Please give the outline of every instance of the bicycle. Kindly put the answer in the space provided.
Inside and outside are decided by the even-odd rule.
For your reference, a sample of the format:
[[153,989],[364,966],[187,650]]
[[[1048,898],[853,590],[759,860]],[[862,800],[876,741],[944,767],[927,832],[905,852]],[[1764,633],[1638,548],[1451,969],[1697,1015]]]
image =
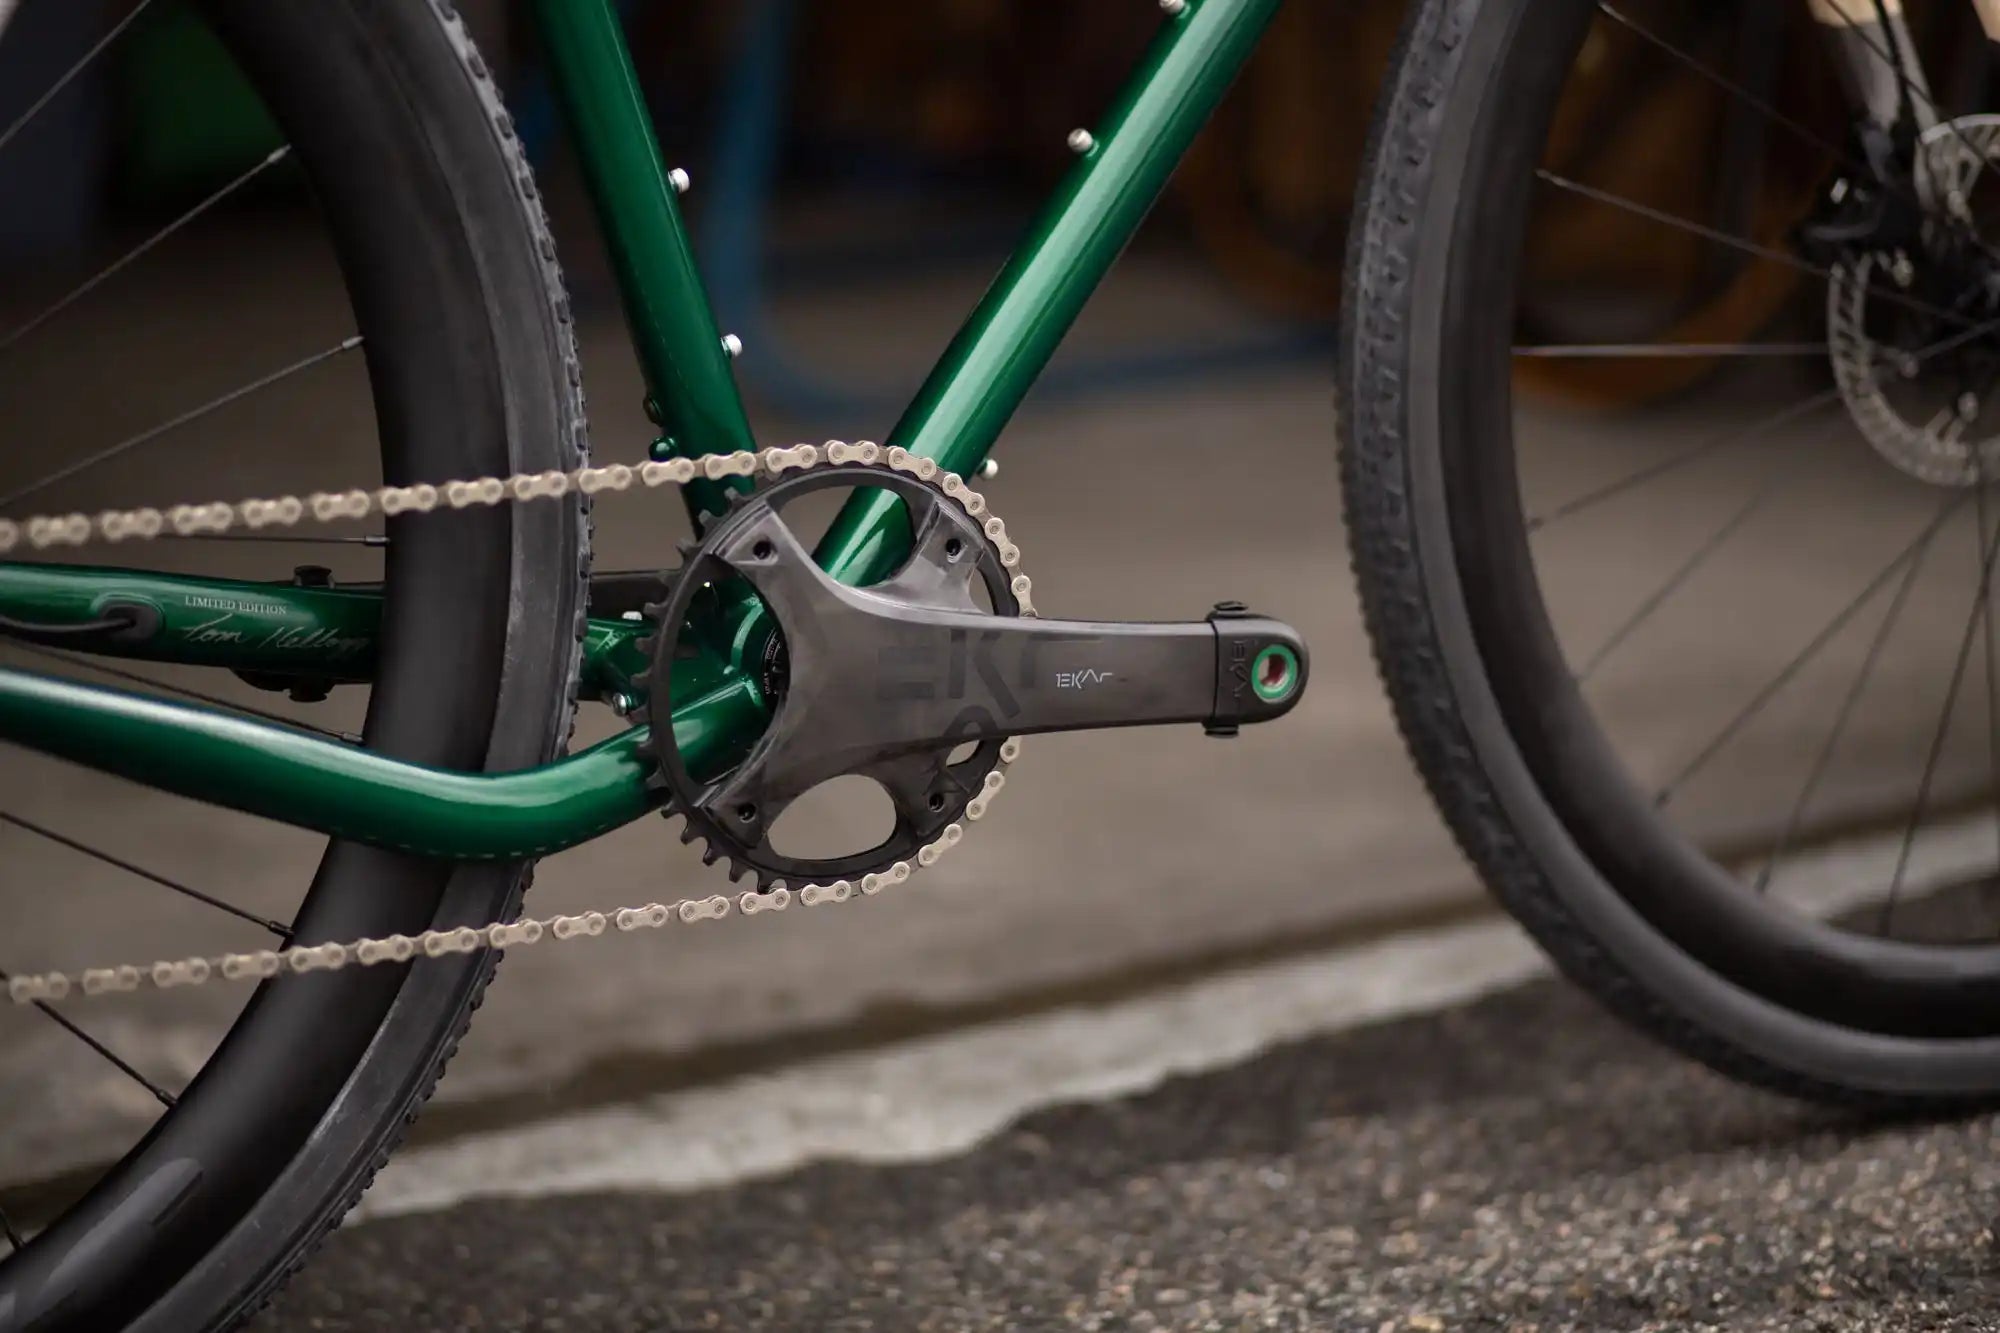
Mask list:
[[[1279,719],[1303,698],[1309,657],[1298,633],[1233,603],[1179,625],[1040,619],[1020,550],[974,486],[994,441],[1264,31],[1278,0],[1159,0],[1160,32],[1103,118],[1069,136],[1076,163],[885,443],[768,446],[754,439],[680,219],[685,176],[666,168],[610,0],[533,0],[533,13],[614,266],[660,439],[636,461],[590,464],[573,321],[541,199],[492,78],[447,0],[211,0],[204,13],[283,129],[284,143],[170,222],[163,235],[283,167],[311,183],[353,328],[317,351],[78,458],[59,453],[0,499],[0,637],[45,664],[136,660],[222,672],[332,718],[332,726],[170,684],[196,704],[0,668],[0,741],[327,838],[310,886],[289,922],[226,902],[29,819],[6,821],[238,917],[267,947],[7,973],[8,994],[116,1062],[62,1007],[92,996],[255,985],[222,1041],[141,1142],[30,1235],[0,1214],[0,1328],[225,1327],[256,1311],[354,1204],[434,1087],[505,949],[881,897],[952,849],[998,799],[1023,734],[1187,722],[1220,736]],[[1902,897],[1933,801],[1986,812],[2000,753],[1988,595],[2000,530],[1988,519],[1983,405],[2000,363],[2000,266],[1976,205],[2000,119],[1946,114],[1919,58],[1935,47],[1887,0],[1811,0],[1784,21],[1688,36],[1635,0],[1418,0],[1410,8],[1372,138],[1351,237],[1338,374],[1347,523],[1368,629],[1409,747],[1468,857],[1567,974],[1642,1028],[1731,1075],[1810,1098],[1907,1110],[1987,1101],[2000,1086],[1991,913],[1956,942],[1979,892]],[[1817,507],[1871,500],[1905,523],[1839,527],[1819,550],[1789,529],[1722,590],[1738,600],[1774,571],[1770,638],[1803,615],[1810,633],[1695,746],[1677,713],[1627,753],[1585,689],[1802,476],[1825,474]],[[1563,110],[1571,67],[1640,53],[1704,82],[1820,170],[1788,231],[1756,207],[1768,141],[1722,156],[1721,216],[1699,220],[1583,180],[1597,148]],[[80,476],[278,381],[362,354],[372,423],[287,422],[337,472],[356,438],[379,455],[380,485],[341,472],[318,492],[63,512],[40,504]],[[1888,883],[1862,901],[1786,900],[1783,868],[1803,846],[1881,806],[1870,781],[1830,786],[1831,756],[1908,730],[1901,715],[1861,733],[1856,718],[1900,622],[1942,622],[1952,667]],[[1754,287],[1756,325],[1807,318],[1752,280],[1769,265],[1825,286],[1826,337],[1730,343],[1621,339],[1620,330],[1682,328],[1649,292],[1599,310],[1588,264],[1560,266],[1527,313],[1534,191],[1548,190],[1716,247],[1719,261],[1673,253],[1672,299],[1713,305]],[[1531,509],[1511,397],[1516,363],[1593,357],[1698,361],[1707,411],[1752,398],[1747,426],[1588,454],[1558,417],[1563,501]],[[744,890],[540,919],[520,915],[533,860],[661,810]],[[1687,786],[1874,605],[1883,605],[1805,777],[1761,824],[1747,824],[1739,793],[1677,825]],[[1588,512],[1598,540],[1662,538],[1668,483],[1747,484],[1747,497],[1631,605],[1586,615],[1587,652],[1549,604],[1620,562],[1556,559],[1530,542]],[[665,573],[591,575],[589,502],[671,486],[688,500],[697,532]],[[880,841],[831,855],[784,853],[769,835],[790,804],[833,778],[862,775],[889,792],[895,824]],[[304,539],[382,560],[380,577],[224,577],[62,559],[169,548],[256,564],[272,542]],[[0,369],[150,247],[157,235],[0,335]],[[1983,626],[1990,734],[1948,756],[1954,710]],[[1920,580],[1967,514],[1974,550],[1971,608]],[[1738,366],[1828,365],[1836,382],[1770,408]],[[1859,559],[1863,589],[1825,615],[1788,555],[1817,573]],[[602,703],[632,726],[565,758],[578,700]],[[1858,428],[1807,470],[1794,455],[1816,412]],[[1743,643],[1698,617],[1663,640],[1682,649]],[[813,546],[798,516],[838,491],[846,505]],[[133,20],[128,15],[55,81],[78,78]],[[1784,109],[1801,57],[1818,61],[1798,111]],[[51,97],[0,130],[1,154]],[[339,699],[369,690],[352,732]]]

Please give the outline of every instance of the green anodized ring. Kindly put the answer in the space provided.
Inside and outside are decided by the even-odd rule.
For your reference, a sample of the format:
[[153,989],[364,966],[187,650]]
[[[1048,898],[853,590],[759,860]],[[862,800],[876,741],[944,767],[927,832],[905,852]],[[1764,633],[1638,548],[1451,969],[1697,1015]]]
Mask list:
[[1251,679],[1253,689],[1262,701],[1274,703],[1284,700],[1292,693],[1299,679],[1299,665],[1297,657],[1291,649],[1282,645],[1271,645],[1258,654],[1252,664]]

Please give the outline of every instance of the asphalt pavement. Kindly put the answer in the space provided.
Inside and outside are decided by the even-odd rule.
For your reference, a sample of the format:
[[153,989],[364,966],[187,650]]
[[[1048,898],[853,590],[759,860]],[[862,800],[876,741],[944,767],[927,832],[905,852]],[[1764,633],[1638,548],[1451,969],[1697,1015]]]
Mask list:
[[[1830,1119],[1722,1087],[1608,1027],[1572,996],[1545,986],[1423,1015],[1373,1008],[1345,1035],[1278,1021],[1234,1045],[1248,995],[1165,1008],[1158,1027],[1212,1036],[1200,1055],[1102,1073],[1129,1038],[1046,1031],[977,1083],[912,1065],[893,1086],[847,1083],[802,1100],[780,1064],[832,1042],[980,1041],[966,1029],[1039,1007],[1482,910],[1483,898],[1419,791],[1378,688],[1343,565],[1325,367],[1296,364],[1031,407],[1011,433],[989,495],[1019,538],[1051,614],[1180,618],[1235,596],[1294,620],[1314,646],[1314,687],[1294,718],[1223,747],[1187,732],[1036,738],[989,829],[906,897],[850,912],[731,922],[684,948],[630,936],[512,958],[414,1149],[265,1321],[266,1329],[1540,1328],[2000,1328],[1989,1286],[1992,1125],[1885,1126]],[[1592,680],[1593,700],[1641,776],[1663,779],[1862,584],[1937,500],[1847,440],[1734,539],[1731,554]],[[24,471],[185,409],[188,400],[351,330],[329,275],[277,233],[124,276],[126,303],[78,313],[17,417]],[[65,830],[100,829],[115,851],[271,915],[289,912],[320,848],[317,840],[10,752],[0,771],[0,806]],[[233,494],[307,490],[364,478],[372,427],[358,361],[208,420],[210,428],[49,497],[61,505],[183,499],[196,481]],[[1702,449],[1667,490],[1589,512],[1539,539],[1569,637],[1586,652],[1708,541],[1706,524],[1795,454]],[[7,967],[83,966],[240,947],[233,922],[15,829],[3,841]],[[63,1031],[31,1014],[0,1028],[0,1185],[27,1190],[95,1169],[152,1124],[159,1102]],[[1860,620],[1675,805],[1705,845],[1763,848],[1870,639]],[[1811,844],[1868,822],[1924,765],[1949,657],[1890,651],[1815,804]],[[1532,408],[1543,495],[1580,495],[1807,389],[1804,384],[1721,389],[1608,432],[1598,418]],[[785,330],[852,372],[923,365],[987,275],[966,272],[784,306]],[[651,820],[543,866],[535,910],[574,911],[713,888],[668,830]],[[1244,315],[1184,262],[1140,253],[1091,309],[1081,350],[1127,349],[1164,331],[1226,336]],[[91,1031],[175,1089],[195,1073],[247,991],[211,988],[90,1009]],[[650,436],[628,348],[603,317],[584,328],[599,457],[634,458]],[[1916,647],[1954,643],[1980,547],[1964,523],[1903,612]],[[672,557],[676,506],[633,502],[599,511],[601,566],[646,569]],[[1773,897],[1827,911],[1888,882],[1894,846],[1861,876],[1782,870]],[[1514,985],[1533,965],[1516,935],[1411,975]],[[1991,866],[1990,828],[1919,838],[1915,873],[1943,877]],[[1985,700],[1967,706],[1940,766],[1940,793],[1988,773]],[[292,561],[237,548],[197,553],[208,571],[282,579]],[[878,435],[886,420],[771,423],[771,440]],[[771,1079],[756,1115],[700,1079]],[[1767,432],[1770,450],[1817,447],[1827,419]],[[121,367],[116,396],[56,376],[90,365]],[[958,1088],[950,1114],[901,1094],[928,1081]],[[270,708],[272,697],[200,674],[177,677]],[[357,702],[339,697],[308,716],[351,726]],[[510,1199],[485,1198],[466,1181],[527,1183]],[[360,552],[338,551],[341,579],[369,577]],[[102,407],[86,437],[69,412]]]
[[1018,1119],[971,1150],[916,1164],[825,1162],[696,1192],[604,1190],[465,1200],[444,1208],[365,1220],[340,1231],[258,1325],[258,1333],[312,1330],[1350,1330],[1965,1330],[2000,1328],[1998,1118],[1897,1124],[1815,1109],[1735,1087],[1630,1034],[1561,982],[1541,979],[1450,1008],[1280,1045],[1217,1070],[1170,1079],[1142,1094],[1055,1106]]

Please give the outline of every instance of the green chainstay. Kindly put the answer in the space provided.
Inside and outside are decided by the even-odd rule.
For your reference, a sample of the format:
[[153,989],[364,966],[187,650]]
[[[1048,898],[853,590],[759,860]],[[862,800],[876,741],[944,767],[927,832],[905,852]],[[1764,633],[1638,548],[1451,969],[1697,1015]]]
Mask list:
[[[23,545],[40,550],[229,531],[236,526],[260,528],[512,503],[682,485],[699,478],[714,481],[849,464],[886,467],[929,483],[976,521],[1008,571],[1021,616],[1034,616],[1031,579],[1018,571],[1020,554],[1001,521],[960,477],[898,447],[831,441],[822,446],[806,445],[709,456],[367,490],[33,517],[22,521],[0,519],[0,556]],[[747,892],[614,909],[311,945],[22,975],[8,979],[7,997],[15,1005],[124,992],[176,989],[217,980],[260,980],[533,945],[542,941],[599,937],[614,926],[621,933],[724,919],[733,909],[748,917],[787,909],[794,897],[809,907],[874,896],[931,866],[964,838],[964,824],[954,821],[913,857],[853,880]],[[982,789],[965,808],[965,823],[982,819],[1020,751],[1019,738],[1009,738]]]

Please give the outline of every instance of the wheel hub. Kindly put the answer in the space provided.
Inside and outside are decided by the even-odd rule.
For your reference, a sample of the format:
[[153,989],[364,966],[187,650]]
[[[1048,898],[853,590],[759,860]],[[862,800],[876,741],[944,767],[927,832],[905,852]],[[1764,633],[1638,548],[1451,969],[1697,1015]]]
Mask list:
[[2000,379],[2000,328],[1989,328],[2000,309],[2000,263],[1978,240],[1971,196],[2000,160],[2000,116],[1977,115],[1935,125],[1920,141],[1916,188],[1926,216],[1914,245],[1853,248],[1832,264],[1828,287],[1828,341],[1834,378],[1851,417],[1872,448],[1899,471],[1933,485],[1959,488],[2000,473],[2000,412],[1987,412],[1987,401]]

